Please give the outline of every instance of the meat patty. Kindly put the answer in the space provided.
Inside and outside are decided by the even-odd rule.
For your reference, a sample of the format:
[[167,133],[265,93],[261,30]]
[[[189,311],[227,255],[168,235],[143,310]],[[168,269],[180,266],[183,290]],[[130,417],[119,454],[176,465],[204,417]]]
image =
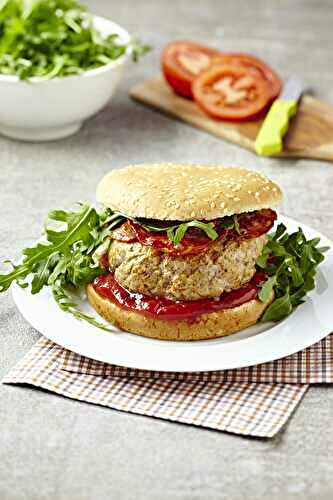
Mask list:
[[239,288],[243,284],[249,281],[255,273],[255,263],[267,240],[267,235],[256,238],[229,242],[218,241],[212,244],[206,252],[199,255],[180,257],[172,257],[163,253],[159,253],[151,247],[145,246],[140,243],[126,243],[118,241],[113,241],[109,251],[109,263],[110,271],[114,273],[116,280],[124,287],[131,291],[156,296],[169,298],[173,300],[194,300],[202,298],[218,297],[224,292]]

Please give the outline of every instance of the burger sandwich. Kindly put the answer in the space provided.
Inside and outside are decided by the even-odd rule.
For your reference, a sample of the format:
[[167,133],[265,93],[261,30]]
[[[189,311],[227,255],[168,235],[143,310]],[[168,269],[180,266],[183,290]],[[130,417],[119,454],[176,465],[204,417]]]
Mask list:
[[22,286],[31,285],[31,293],[37,293],[45,285],[51,286],[53,295],[62,309],[105,329],[107,325],[80,311],[75,305],[75,293],[84,287],[90,304],[104,319],[123,330],[147,337],[166,340],[191,340],[210,339],[229,335],[260,321],[278,321],[286,316],[303,301],[307,292],[313,288],[316,267],[323,259],[323,249],[318,248],[318,240],[307,240],[301,230],[290,235],[280,223],[275,232],[271,232],[277,220],[275,208],[282,200],[282,192],[278,185],[259,173],[235,167],[170,164],[132,166],[112,171],[103,178],[97,189],[97,200],[103,207],[100,212],[90,205],[82,205],[78,211],[51,211],[46,230],[46,240],[24,251],[23,261],[8,274],[0,276],[0,291],[8,288],[13,280]]

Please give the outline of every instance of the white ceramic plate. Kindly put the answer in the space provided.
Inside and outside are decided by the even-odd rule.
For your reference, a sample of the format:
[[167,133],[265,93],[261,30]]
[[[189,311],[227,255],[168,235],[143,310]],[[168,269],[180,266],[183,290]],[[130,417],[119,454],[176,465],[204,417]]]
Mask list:
[[[206,371],[238,368],[270,361],[292,354],[309,346],[327,336],[333,329],[333,243],[316,231],[289,218],[280,216],[279,221],[284,222],[289,231],[295,231],[300,226],[308,238],[320,236],[322,245],[331,247],[319,269],[316,288],[308,297],[305,303],[300,306],[288,318],[277,324],[258,324],[241,332],[224,338],[204,341],[184,342],[159,341],[141,337],[115,329],[112,333],[104,331],[84,322],[77,320],[69,314],[61,311],[53,299],[48,289],[44,289],[39,295],[33,295],[17,286],[13,287],[13,294],[17,307],[28,322],[45,336],[60,345],[82,355],[105,362],[135,368],[166,371]],[[83,299],[79,307],[100,319],[87,302]]]

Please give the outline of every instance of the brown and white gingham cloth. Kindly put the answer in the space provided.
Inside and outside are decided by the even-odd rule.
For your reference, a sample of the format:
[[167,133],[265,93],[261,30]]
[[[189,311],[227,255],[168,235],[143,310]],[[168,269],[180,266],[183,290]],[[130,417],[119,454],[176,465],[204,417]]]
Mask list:
[[151,378],[191,381],[202,381],[220,383],[241,383],[300,384],[333,383],[333,333],[328,337],[306,349],[295,354],[275,361],[245,368],[219,371],[199,372],[166,372],[142,370],[116,366],[91,359],[62,348],[59,359],[62,369],[70,372],[107,377],[120,377]]
[[2,381],[8,384],[27,384],[42,388],[75,399],[134,413],[246,435],[265,437],[271,437],[281,430],[304,395],[310,383],[333,383],[333,334],[325,339],[304,351],[277,361],[243,369],[209,372],[187,373],[177,373],[155,372],[119,367],[92,360],[71,352],[42,337],[28,353],[11,371]]

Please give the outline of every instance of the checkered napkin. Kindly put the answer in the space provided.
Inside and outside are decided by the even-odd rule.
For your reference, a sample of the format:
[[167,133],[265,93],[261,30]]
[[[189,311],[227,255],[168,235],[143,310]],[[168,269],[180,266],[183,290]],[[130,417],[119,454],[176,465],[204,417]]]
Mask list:
[[11,371],[2,381],[8,384],[27,384],[42,388],[71,398],[134,413],[251,436],[271,437],[281,430],[302,398],[310,383],[333,383],[333,334],[320,342],[301,352],[277,361],[241,369],[211,372],[181,373],[154,372],[120,367],[92,360],[69,351],[42,337],[28,353]]

